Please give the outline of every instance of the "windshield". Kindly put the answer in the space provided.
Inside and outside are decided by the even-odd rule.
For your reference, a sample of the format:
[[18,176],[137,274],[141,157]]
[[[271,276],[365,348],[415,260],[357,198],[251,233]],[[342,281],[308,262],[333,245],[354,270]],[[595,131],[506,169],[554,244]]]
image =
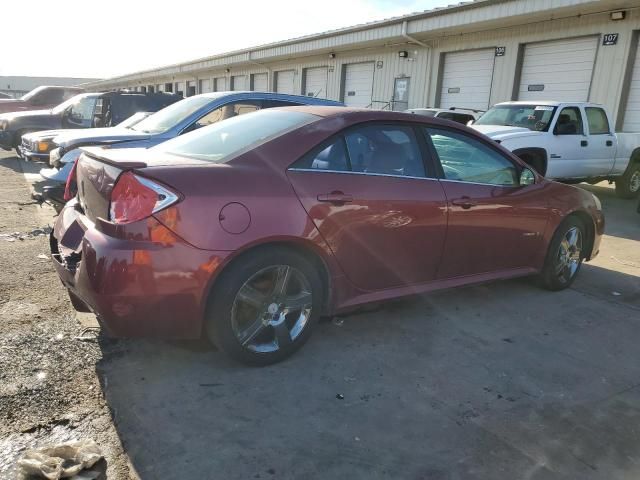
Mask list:
[[536,104],[528,105],[516,104],[518,105],[499,105],[495,106],[482,115],[475,123],[475,125],[488,125],[511,126],[527,128],[534,131],[547,131],[554,114],[556,107],[554,106],[534,105]]
[[290,130],[311,122],[319,117],[306,113],[268,109],[253,113],[234,117],[230,119],[215,123],[163,143],[151,149],[173,154],[206,160],[217,163],[223,163],[231,156],[243,150],[262,142],[279,136]]
[[131,128],[134,130],[146,133],[163,133],[181,122],[192,114],[212,101],[211,96],[194,96],[175,103],[151,115]]

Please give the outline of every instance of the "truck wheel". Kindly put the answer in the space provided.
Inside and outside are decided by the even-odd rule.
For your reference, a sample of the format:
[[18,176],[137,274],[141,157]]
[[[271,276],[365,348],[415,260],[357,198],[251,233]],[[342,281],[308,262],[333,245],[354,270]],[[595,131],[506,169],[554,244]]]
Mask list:
[[616,193],[620,198],[629,199],[636,198],[640,192],[640,161],[637,161],[632,164],[622,176],[616,179],[615,184],[615,189]]

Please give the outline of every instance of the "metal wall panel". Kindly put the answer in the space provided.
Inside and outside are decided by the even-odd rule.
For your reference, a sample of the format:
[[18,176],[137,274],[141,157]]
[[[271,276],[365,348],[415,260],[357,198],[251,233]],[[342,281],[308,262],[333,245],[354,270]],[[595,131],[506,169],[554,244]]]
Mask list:
[[286,70],[282,71],[276,71],[274,75],[275,91],[279,93],[288,94],[296,94],[297,92],[295,82],[295,70]]
[[264,92],[268,91],[268,73],[255,73],[251,75],[251,83],[250,87],[252,91],[260,91]]

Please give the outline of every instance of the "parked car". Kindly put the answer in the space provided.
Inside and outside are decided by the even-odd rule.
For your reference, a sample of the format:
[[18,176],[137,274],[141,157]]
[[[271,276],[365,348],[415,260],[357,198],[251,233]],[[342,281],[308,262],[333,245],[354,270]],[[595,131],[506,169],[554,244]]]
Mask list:
[[0,99],[0,113],[13,112],[31,110],[39,110],[50,109],[60,104],[76,95],[84,92],[84,89],[76,87],[46,86],[42,86],[34,89],[18,99]]
[[616,193],[623,198],[634,198],[640,191],[640,133],[615,133],[609,114],[602,105],[582,102],[568,103],[550,101],[546,102],[508,102],[497,104],[480,117],[474,124],[473,128],[498,142],[504,147],[513,152],[546,177],[563,181],[596,183],[604,180],[615,181]]
[[405,110],[406,113],[409,113],[433,117],[450,120],[466,125],[477,120],[484,111],[472,109],[469,109],[454,107],[448,109],[432,108],[417,108]]
[[14,98],[9,95],[2,92],[0,92],[0,99],[11,99]]
[[218,92],[191,96],[158,112],[129,128],[116,127],[64,133],[53,139],[54,149],[50,155],[50,163],[55,166],[66,153],[83,146],[107,145],[111,148],[148,148],[178,136],[225,119],[266,108],[296,105],[327,105],[342,106],[339,102],[311,97],[263,92]]
[[[64,194],[67,180],[69,174],[72,170],[76,157],[72,155],[74,152],[73,150],[59,160],[59,168],[43,168],[39,172],[43,180],[50,184],[43,188],[42,199],[51,204],[59,211],[65,204]],[[154,112],[137,112],[117,125],[121,127],[131,127],[153,113]]]
[[224,351],[240,361],[263,365],[286,358],[307,340],[319,316],[339,314],[366,303],[484,281],[537,274],[547,289],[561,290],[572,284],[583,262],[597,255],[605,223],[598,198],[585,190],[546,180],[505,148],[464,126],[425,116],[383,111],[325,107],[274,108],[217,123],[149,149],[85,149],[77,164],[78,195],[67,204],[57,220],[50,240],[54,265],[77,309],[95,311],[107,333],[117,336],[196,338],[204,333]]
[[99,127],[110,127],[119,124],[138,111],[157,111],[183,98],[175,94],[166,93],[105,92],[82,94],[77,96],[65,103],[49,111],[28,112],[0,115],[0,122],[7,121],[3,134],[0,132],[0,146],[7,148],[8,144],[13,144],[20,155],[30,159],[42,159],[48,161],[53,138],[70,129],[85,129]]

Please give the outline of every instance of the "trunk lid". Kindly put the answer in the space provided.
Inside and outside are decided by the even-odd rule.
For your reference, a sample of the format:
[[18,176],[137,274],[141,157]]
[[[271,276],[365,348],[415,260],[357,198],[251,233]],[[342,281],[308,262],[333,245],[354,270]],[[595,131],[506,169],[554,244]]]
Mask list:
[[147,177],[153,178],[152,171],[154,167],[201,165],[213,165],[209,162],[145,149],[112,149],[96,147],[84,147],[79,158],[76,173],[77,192],[78,201],[85,214],[93,222],[98,218],[109,220],[109,213],[111,194],[119,175],[124,171],[135,170]]

